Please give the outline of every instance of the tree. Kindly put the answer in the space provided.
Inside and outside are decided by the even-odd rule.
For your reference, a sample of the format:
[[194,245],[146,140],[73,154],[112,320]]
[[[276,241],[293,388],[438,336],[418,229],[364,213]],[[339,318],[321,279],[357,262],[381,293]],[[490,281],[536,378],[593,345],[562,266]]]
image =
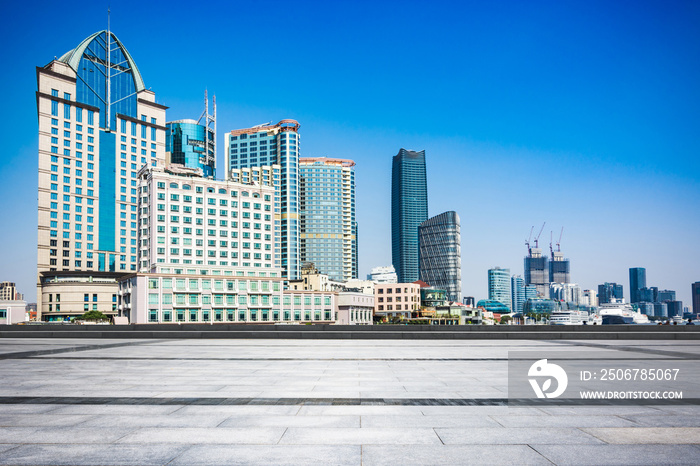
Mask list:
[[503,315],[500,320],[500,324],[505,325],[509,323],[512,319],[513,318],[509,315]]
[[88,311],[78,318],[78,320],[88,320],[92,321],[109,320],[108,316],[99,311],[94,310],[92,311]]

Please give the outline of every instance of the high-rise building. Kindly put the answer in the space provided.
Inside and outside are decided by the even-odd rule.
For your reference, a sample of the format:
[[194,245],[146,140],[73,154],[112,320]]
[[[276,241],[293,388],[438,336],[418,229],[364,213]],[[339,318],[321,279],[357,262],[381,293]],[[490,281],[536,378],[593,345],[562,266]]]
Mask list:
[[664,301],[667,306],[668,317],[672,317],[677,316],[683,317],[683,306],[682,301],[673,300]]
[[552,256],[549,265],[550,283],[570,283],[570,260],[564,258],[562,251],[552,251]]
[[511,301],[511,290],[510,269],[503,269],[499,267],[496,267],[488,270],[488,280],[489,300],[493,301],[497,301],[505,305],[512,311],[513,309]]
[[372,268],[370,274],[367,275],[367,279],[376,283],[398,283],[397,276],[394,266],[380,266]]
[[511,296],[512,308],[513,312],[522,313],[524,303],[526,299],[525,296],[525,287],[523,278],[519,275],[513,275],[511,278]]
[[286,119],[274,125],[266,124],[232,131],[226,134],[226,179],[231,179],[231,170],[236,169],[269,166],[276,164],[280,166],[280,178],[279,189],[275,196],[274,210],[275,220],[274,228],[280,232],[281,244],[279,250],[274,252],[275,259],[281,266],[286,279],[297,279],[300,275],[300,256],[299,185],[299,165],[300,145],[299,124],[296,120]]
[[550,283],[550,299],[562,302],[571,303],[578,305],[582,302],[582,294],[581,289],[576,283]]
[[584,306],[594,307],[598,306],[597,293],[593,290],[582,290],[581,304],[586,305]]
[[525,285],[524,289],[525,295],[525,303],[529,299],[533,298],[537,298],[538,294],[537,286],[533,285]]
[[654,310],[654,316],[661,317],[669,317],[667,304],[664,302],[655,302],[654,304],[653,302]]
[[3,282],[0,282],[0,301],[9,301],[18,299],[15,283],[7,281]]
[[452,301],[459,302],[461,295],[461,246],[460,219],[456,212],[448,211],[424,221],[419,227],[419,275],[421,280],[434,287],[446,290],[448,299]]
[[638,293],[638,298],[640,302],[658,302],[658,287],[644,287],[639,289],[637,295]]
[[214,179],[216,166],[216,98],[213,96],[213,115],[209,115],[209,105],[207,95],[205,90],[205,108],[199,120],[179,120],[166,123],[166,163],[180,164],[188,168],[201,169],[204,177]]
[[613,300],[623,300],[623,286],[615,283],[611,283],[605,282],[604,284],[598,286],[598,300],[599,304],[603,304],[615,302]]
[[333,280],[345,281],[358,278],[358,247],[356,235],[357,227],[355,208],[355,175],[354,170],[355,162],[351,160],[328,158],[299,158],[300,194],[300,219],[301,223],[300,236],[301,251],[300,255],[302,263],[313,263],[318,270]]
[[638,302],[637,305],[639,312],[640,312],[649,316],[654,316],[654,303],[650,302]]
[[700,282],[696,282],[691,285],[692,307],[694,314],[700,314]]
[[542,249],[535,247],[537,248],[528,248],[528,255],[524,259],[524,267],[525,275],[524,279],[526,285],[533,285],[536,287],[538,295],[545,298],[549,293],[550,273],[547,256],[542,256]]
[[[657,296],[657,300],[660,302],[671,301],[675,301],[676,299],[676,292],[671,290],[659,290]],[[668,316],[671,316],[670,312]]]
[[637,267],[637,268],[629,268],[630,290],[630,303],[636,303],[642,301],[641,296],[641,290],[646,288],[646,268]]
[[[61,296],[62,287],[77,284],[96,299],[97,309],[112,312],[119,274],[137,270],[137,172],[145,165],[163,165],[165,161],[165,106],[156,103],[155,94],[147,89],[135,62],[122,43],[111,31],[99,31],[86,38],[74,49],[37,70],[38,87],[37,98],[39,134],[38,233],[38,319],[48,310],[48,300]],[[64,300],[52,309],[54,321],[83,313],[84,307],[81,292],[79,301]]]
[[[281,267],[275,266],[272,254],[274,244],[273,227],[274,181],[271,175],[260,178],[259,183],[243,183],[235,181],[219,181],[203,178],[201,170],[172,165],[166,168],[146,167],[139,172],[139,213],[142,227],[139,233],[139,272],[121,277],[117,301],[119,312],[133,323],[234,322],[263,322],[332,323],[335,319],[337,292],[301,292],[284,290]],[[234,178],[250,170],[244,169],[234,173]]]
[[203,275],[213,274],[215,270],[228,269],[275,272],[281,277],[281,272],[274,264],[272,248],[274,243],[272,207],[275,188],[269,181],[265,184],[247,185],[241,183],[211,180],[201,177],[201,171],[172,165],[168,168],[146,167],[139,172],[139,208],[142,228],[139,237],[139,272],[181,274],[192,268],[198,273],[205,268]]
[[397,155],[393,157],[392,168],[392,261],[397,273],[399,282],[415,282],[419,277],[419,247],[418,230],[420,225],[428,219],[428,205],[425,151],[409,151],[402,148]]

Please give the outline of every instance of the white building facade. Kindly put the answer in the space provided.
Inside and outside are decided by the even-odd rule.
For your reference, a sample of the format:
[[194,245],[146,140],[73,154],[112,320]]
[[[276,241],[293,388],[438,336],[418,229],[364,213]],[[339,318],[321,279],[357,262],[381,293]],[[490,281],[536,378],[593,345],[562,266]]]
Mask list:
[[374,307],[375,297],[365,293],[353,291],[338,292],[338,308],[336,318],[336,323],[348,325],[372,325],[373,321]]
[[397,275],[394,266],[384,266],[376,267],[372,268],[370,274],[368,274],[367,279],[376,283],[398,283]]
[[273,209],[275,189],[271,177],[245,183],[204,179],[199,170],[173,165],[166,168],[146,167],[139,172],[139,272],[124,277],[119,284],[118,315],[128,317],[131,323],[229,322],[306,322],[333,323],[336,304],[336,293],[284,292],[284,279],[281,268],[275,265],[273,253],[275,242]]
[[27,303],[22,300],[0,300],[0,325],[10,325],[29,321],[29,315],[27,312]]

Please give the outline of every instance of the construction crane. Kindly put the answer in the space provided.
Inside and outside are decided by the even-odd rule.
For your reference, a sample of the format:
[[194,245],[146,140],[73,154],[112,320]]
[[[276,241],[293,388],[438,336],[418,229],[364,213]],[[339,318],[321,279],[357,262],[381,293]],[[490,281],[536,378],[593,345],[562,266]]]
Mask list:
[[535,247],[538,248],[539,248],[539,239],[543,230],[545,225],[546,225],[546,222],[544,222],[542,227],[540,231],[535,239]]
[[531,230],[528,238],[525,242],[525,246],[526,245],[528,250],[528,254],[531,254],[530,242],[532,235],[532,233],[534,229],[534,224],[531,228]]
[[560,236],[558,242],[556,242],[557,250],[557,252],[560,252],[560,245],[564,227],[562,227],[560,234]]
[[552,248],[553,242],[553,233],[550,229],[550,242],[549,246],[550,250],[550,257],[554,258],[553,250],[553,246]]

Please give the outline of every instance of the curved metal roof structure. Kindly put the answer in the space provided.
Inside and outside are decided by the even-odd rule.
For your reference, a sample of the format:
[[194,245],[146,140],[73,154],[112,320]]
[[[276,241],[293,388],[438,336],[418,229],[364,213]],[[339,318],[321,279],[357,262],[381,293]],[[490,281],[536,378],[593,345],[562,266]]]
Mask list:
[[[102,34],[110,34],[114,44],[120,48],[124,55],[132,72],[136,91],[139,92],[146,89],[141,75],[133,59],[125,47],[114,34],[106,30],[102,30],[91,35],[85,39],[74,49],[64,54],[58,61],[68,64],[77,74],[79,71],[79,65],[80,61],[90,44],[97,39]],[[104,48],[104,43],[99,45]]]

